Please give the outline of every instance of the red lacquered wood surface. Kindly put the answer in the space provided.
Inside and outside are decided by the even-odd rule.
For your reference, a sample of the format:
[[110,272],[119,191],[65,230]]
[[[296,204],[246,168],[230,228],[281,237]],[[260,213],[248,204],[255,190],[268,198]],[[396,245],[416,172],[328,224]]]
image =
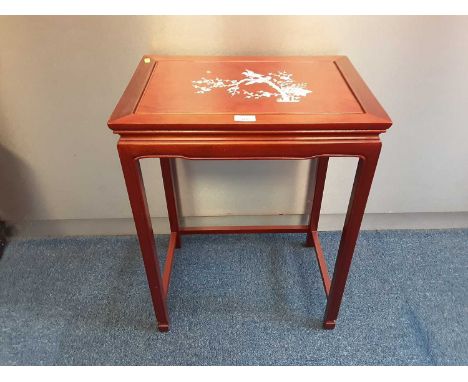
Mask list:
[[[372,129],[383,131],[392,125],[390,119],[358,74],[346,56],[305,57],[173,57],[145,56],[141,61],[129,85],[111,117],[108,126],[115,131],[181,130],[182,125],[184,129],[205,130],[228,130],[237,131],[258,129],[271,131],[292,130],[365,130]],[[242,93],[231,97],[224,88],[215,88],[204,94],[198,94],[192,82],[202,78],[211,79],[240,80],[246,77],[242,74],[248,69],[264,76],[270,73],[285,72],[292,75],[294,83],[307,83],[306,90],[312,91],[297,102],[276,102],[275,97],[262,97],[258,99],[246,99]],[[244,82],[241,91],[272,91],[268,84],[258,84],[246,85]],[[256,123],[236,122],[232,116],[236,114],[256,114]]]
[[[294,61],[254,61],[250,62],[224,61],[159,61],[153,71],[145,91],[136,109],[135,114],[224,114],[228,115],[237,114],[276,114],[291,113],[304,115],[313,114],[317,115],[330,114],[362,114],[363,110],[342,76],[337,66],[327,61],[298,62]],[[279,72],[294,73],[291,79],[307,84],[306,89],[311,91],[298,102],[278,102],[277,97],[268,96],[256,99],[246,98],[241,91],[237,95],[232,95],[222,88],[215,88],[204,94],[199,94],[193,86],[193,82],[202,79],[211,80],[219,78],[224,79],[246,79],[244,73],[248,70],[260,75],[264,74],[270,77]],[[267,83],[261,83],[246,85],[242,89],[250,92],[261,91],[274,91],[268,83],[274,84],[269,79]]]
[[[142,59],[108,122],[109,127],[120,136],[118,148],[159,329],[164,332],[170,329],[166,301],[175,250],[181,246],[180,235],[197,234],[251,233],[274,233],[278,232],[307,233],[306,244],[314,247],[327,300],[323,327],[330,330],[335,326],[355,246],[381,147],[379,135],[391,126],[390,119],[347,58],[343,56],[303,57],[162,57],[148,55]],[[308,225],[288,226],[180,227],[175,191],[173,158],[196,160],[211,159],[231,160],[242,159],[317,159],[313,203]],[[359,161],[333,274],[330,278],[318,235],[318,224],[329,157],[358,157]],[[139,162],[143,158],[160,158],[171,233],[167,259],[161,276]]]
[[164,187],[167,206],[168,211],[168,215],[171,231],[175,236],[175,248],[180,248],[181,244],[180,239],[177,206],[175,192],[173,182],[173,165],[171,159],[165,158],[160,158],[160,164],[161,168]]
[[309,228],[306,243],[309,246],[313,246],[314,240],[313,242],[312,236],[313,232],[317,231],[323,195],[329,158],[327,157],[320,157],[316,163],[314,194],[312,205],[312,208],[309,219]]

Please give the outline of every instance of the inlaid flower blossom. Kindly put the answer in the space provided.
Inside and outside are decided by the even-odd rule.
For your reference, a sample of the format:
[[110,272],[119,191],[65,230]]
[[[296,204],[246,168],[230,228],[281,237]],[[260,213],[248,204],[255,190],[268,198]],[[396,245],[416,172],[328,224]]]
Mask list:
[[[277,102],[299,102],[301,98],[312,92],[306,88],[308,83],[297,83],[292,80],[292,75],[284,71],[280,71],[264,75],[256,73],[248,69],[241,73],[246,77],[239,80],[226,80],[218,78],[211,79],[203,77],[199,80],[192,81],[193,86],[198,94],[204,94],[218,88],[225,88],[230,95],[234,96],[242,93],[246,99],[255,99],[275,97]],[[264,84],[270,87],[272,91],[259,90],[251,92],[242,87],[254,84]]]

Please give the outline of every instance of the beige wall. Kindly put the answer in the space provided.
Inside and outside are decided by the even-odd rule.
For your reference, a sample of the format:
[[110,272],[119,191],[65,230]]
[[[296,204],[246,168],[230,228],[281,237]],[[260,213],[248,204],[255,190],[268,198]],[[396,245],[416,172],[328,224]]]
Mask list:
[[[137,17],[7,17],[0,18],[0,214],[12,220],[125,218],[131,216],[115,148],[117,138],[106,128],[106,121],[141,56],[146,53],[181,55],[296,55],[347,54],[393,119],[394,127],[383,136],[384,146],[367,212],[427,212],[468,211],[468,132],[465,114],[468,106],[468,17],[458,17]],[[308,162],[203,163],[180,161],[178,165],[182,195],[183,214],[188,215],[249,215],[302,213],[307,203]],[[324,201],[324,213],[342,213],[346,207],[355,160],[333,159],[331,165]],[[144,168],[153,216],[166,215],[159,174],[159,166],[156,160],[147,160]]]

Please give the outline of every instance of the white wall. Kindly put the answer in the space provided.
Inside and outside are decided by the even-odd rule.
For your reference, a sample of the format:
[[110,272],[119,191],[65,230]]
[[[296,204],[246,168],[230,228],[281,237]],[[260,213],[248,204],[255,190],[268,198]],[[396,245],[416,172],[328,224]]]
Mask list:
[[[115,147],[117,139],[106,126],[106,121],[142,55],[147,53],[181,55],[298,55],[343,54],[349,57],[394,121],[394,126],[383,137],[384,146],[367,211],[375,213],[468,211],[468,132],[465,114],[468,106],[468,17],[187,17],[6,17],[0,17],[0,216],[14,221],[27,220],[125,218],[131,215]],[[178,162],[184,214],[192,216],[294,214],[302,213],[307,203],[308,162]],[[341,213],[345,211],[356,161],[349,159],[333,159],[331,165],[325,192],[324,213]],[[166,216],[157,160],[147,160],[144,168],[153,216]]]

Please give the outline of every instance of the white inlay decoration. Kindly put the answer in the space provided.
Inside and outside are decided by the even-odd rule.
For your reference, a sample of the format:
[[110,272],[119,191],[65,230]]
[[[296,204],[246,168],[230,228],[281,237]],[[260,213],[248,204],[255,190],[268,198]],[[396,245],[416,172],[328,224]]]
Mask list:
[[[263,97],[276,97],[276,102],[299,102],[302,98],[312,91],[307,89],[307,83],[295,83],[292,79],[292,75],[284,71],[279,71],[275,73],[269,73],[266,75],[259,74],[247,69],[242,74],[246,77],[239,80],[226,80],[218,78],[210,79],[203,77],[200,80],[192,81],[193,86],[198,94],[205,94],[217,88],[226,88],[227,92],[232,96],[238,95],[242,92],[244,98],[251,99],[259,99]],[[260,90],[252,92],[245,89],[241,89],[241,85],[246,86],[255,84],[264,84],[269,86],[273,90],[269,91]],[[211,71],[206,72],[211,74]]]

